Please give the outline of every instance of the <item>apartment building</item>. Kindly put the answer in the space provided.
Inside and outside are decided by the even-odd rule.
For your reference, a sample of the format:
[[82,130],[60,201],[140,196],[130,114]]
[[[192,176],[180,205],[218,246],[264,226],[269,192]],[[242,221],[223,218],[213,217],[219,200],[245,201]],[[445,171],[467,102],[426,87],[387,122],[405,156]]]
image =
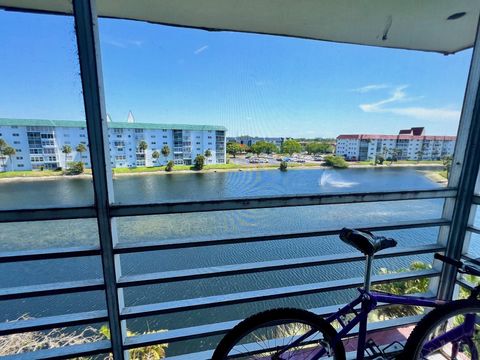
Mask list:
[[386,158],[390,157],[394,152],[397,160],[439,160],[444,157],[453,155],[456,138],[455,136],[426,136],[424,127],[416,127],[400,131],[398,135],[373,135],[369,134],[339,135],[336,140],[336,155],[345,157],[346,160],[358,161],[373,160],[379,153]]
[[[221,126],[199,125],[139,123],[131,122],[108,122],[108,137],[111,166],[115,168],[125,168],[143,166],[165,165],[168,161],[173,160],[175,164],[191,165],[197,155],[204,155],[208,149],[211,155],[205,160],[209,164],[224,164],[226,159],[226,128]],[[85,123],[80,121],[15,119],[0,119],[0,138],[15,149],[15,156],[4,156],[0,160],[0,171],[64,168],[66,163],[73,161],[82,161],[86,168],[90,167],[90,151],[76,152],[77,145],[82,144],[88,148],[88,138]],[[72,152],[68,154],[61,153],[64,145],[68,145],[72,148]],[[166,144],[170,151],[168,156],[161,155],[161,150]],[[147,145],[147,150],[140,149],[139,145],[143,140]],[[151,155],[156,151],[160,152],[160,156],[157,160]]]

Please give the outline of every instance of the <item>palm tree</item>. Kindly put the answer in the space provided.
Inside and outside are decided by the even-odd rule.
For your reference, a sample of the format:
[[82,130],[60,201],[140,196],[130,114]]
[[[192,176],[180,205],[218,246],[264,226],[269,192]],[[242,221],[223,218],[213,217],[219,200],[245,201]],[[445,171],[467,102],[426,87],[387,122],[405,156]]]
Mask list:
[[0,168],[4,168],[5,167],[4,160],[5,160],[4,155],[4,150],[7,145],[7,144],[4,140],[0,138],[0,160],[2,160],[2,162]]
[[80,162],[82,162],[83,164],[82,158],[82,154],[87,151],[87,150],[86,146],[82,143],[78,144],[76,148],[76,152],[80,153]]
[[168,145],[164,145],[161,151],[162,155],[167,159],[170,153],[170,149]]
[[67,157],[72,151],[72,147],[69,145],[64,145],[61,150],[62,153],[65,154],[65,169],[67,169]]
[[4,155],[9,157],[10,164],[12,169],[13,169],[12,160],[13,162],[13,155],[17,154],[16,153],[16,151],[13,147],[9,146],[5,146],[2,151]]
[[204,155],[207,160],[208,163],[208,159],[212,156],[212,153],[210,149],[209,149],[205,150],[205,151]]
[[148,146],[147,142],[145,140],[141,140],[138,145],[138,150],[139,148],[140,152],[145,152],[147,150]]
[[417,158],[417,163],[419,163],[422,159],[424,155],[424,151],[422,150],[420,150],[416,152]]
[[160,155],[159,151],[156,150],[152,152],[152,158],[156,160],[155,161],[158,165],[158,159],[160,156]]

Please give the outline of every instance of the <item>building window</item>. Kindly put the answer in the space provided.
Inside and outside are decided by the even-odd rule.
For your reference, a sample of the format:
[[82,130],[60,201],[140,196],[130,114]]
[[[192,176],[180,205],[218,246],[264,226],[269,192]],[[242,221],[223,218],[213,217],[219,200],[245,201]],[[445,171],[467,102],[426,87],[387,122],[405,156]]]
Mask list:
[[16,166],[20,167],[24,167],[24,164],[19,164]]
[[14,137],[18,137],[20,135],[18,133],[14,133],[12,134]]

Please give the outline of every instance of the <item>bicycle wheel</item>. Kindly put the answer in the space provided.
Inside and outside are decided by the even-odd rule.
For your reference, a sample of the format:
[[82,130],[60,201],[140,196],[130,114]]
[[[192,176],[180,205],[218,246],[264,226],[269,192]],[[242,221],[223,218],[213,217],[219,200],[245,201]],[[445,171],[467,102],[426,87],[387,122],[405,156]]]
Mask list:
[[214,352],[212,360],[242,359],[283,360],[289,359],[302,360],[327,359],[345,360],[345,354],[343,343],[339,340],[335,345],[331,344],[337,333],[333,327],[319,316],[302,309],[280,308],[259,313],[247,318],[232,329],[221,341]]
[[479,360],[478,356],[480,347],[480,337],[478,333],[480,329],[480,301],[476,300],[457,300],[449,303],[433,310],[426,315],[417,325],[408,339],[403,353],[401,359],[408,360],[426,359]]

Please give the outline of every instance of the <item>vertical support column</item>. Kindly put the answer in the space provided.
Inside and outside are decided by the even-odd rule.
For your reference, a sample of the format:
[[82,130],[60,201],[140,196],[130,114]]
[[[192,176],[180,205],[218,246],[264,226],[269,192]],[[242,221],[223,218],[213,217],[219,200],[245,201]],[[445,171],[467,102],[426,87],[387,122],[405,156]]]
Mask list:
[[110,204],[113,200],[113,186],[110,163],[108,156],[108,139],[101,64],[97,18],[95,0],[73,0],[73,6],[78,50],[88,135],[93,177],[93,182],[99,234],[103,272],[106,289],[106,298],[113,355],[115,360],[125,359],[122,350],[123,345],[122,324],[119,316],[120,302],[116,284],[119,274],[116,267],[116,261],[113,252],[113,247],[116,240],[116,235],[109,212]]
[[[449,182],[449,187],[457,187],[457,195],[455,199],[446,200],[443,212],[444,218],[451,218],[451,224],[449,228],[441,228],[438,241],[446,245],[445,255],[456,259],[460,259],[463,249],[476,181],[480,163],[480,116],[480,93],[479,89],[480,79],[480,43],[479,28],[477,24],[477,34],[471,63],[458,134]],[[451,299],[454,290],[457,271],[452,265],[444,264],[440,278],[437,296],[441,299]]]

